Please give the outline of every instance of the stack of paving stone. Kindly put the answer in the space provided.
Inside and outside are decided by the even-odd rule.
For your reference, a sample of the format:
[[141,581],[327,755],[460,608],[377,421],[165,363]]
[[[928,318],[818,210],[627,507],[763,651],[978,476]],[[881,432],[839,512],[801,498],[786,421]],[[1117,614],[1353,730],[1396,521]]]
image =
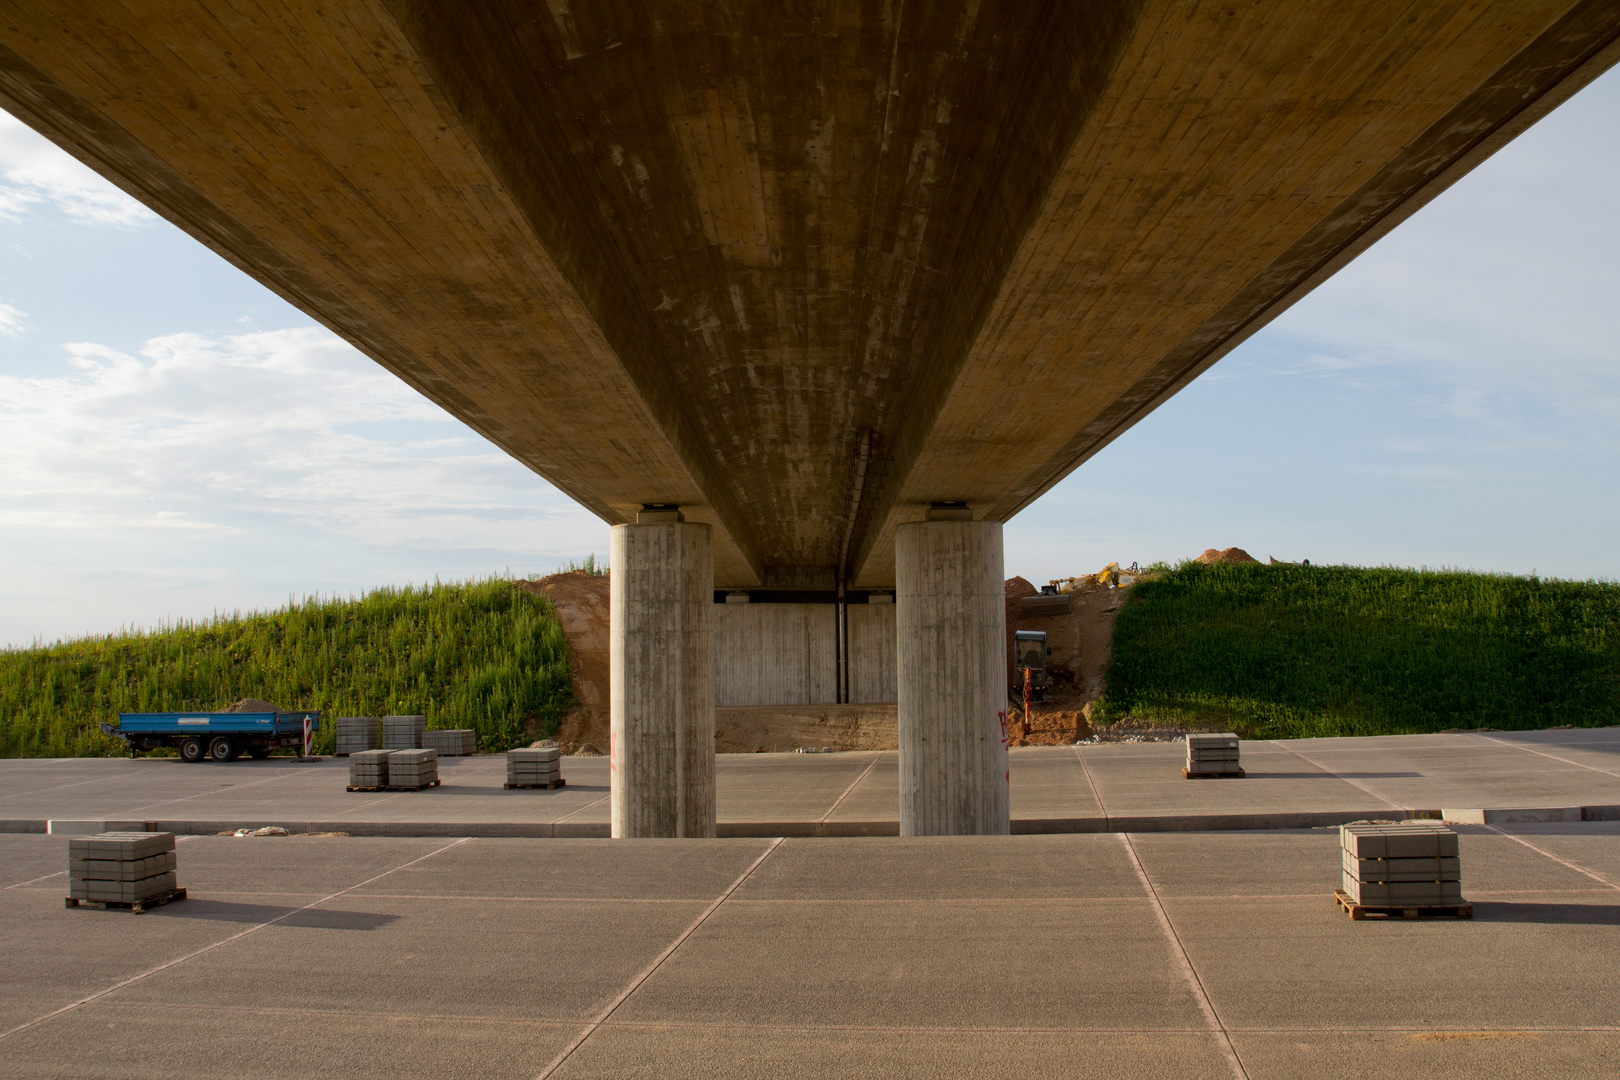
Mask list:
[[395,751],[383,750],[356,751],[350,755],[349,770],[349,789],[367,789],[382,788],[389,785],[389,763]]
[[1396,823],[1354,823],[1341,826],[1343,894],[1352,904],[1370,908],[1414,908],[1455,907],[1463,905],[1460,892],[1460,866],[1458,836],[1441,822],[1408,821]]
[[69,838],[69,907],[84,903],[106,903],[138,905],[144,901],[165,900],[178,892],[174,834],[167,832],[110,832],[97,835]]
[[336,743],[334,753],[341,756],[380,748],[380,722],[378,717],[340,717],[335,720]]
[[476,732],[470,729],[452,729],[448,730],[431,730],[424,732],[422,747],[435,749],[440,756],[468,756],[476,753]]
[[390,750],[418,749],[423,746],[423,738],[426,728],[426,718],[422,716],[384,716],[382,720],[382,748]]
[[508,751],[506,757],[507,777],[506,788],[518,787],[561,786],[563,782],[560,776],[560,749],[556,747],[515,749]]
[[437,751],[430,748],[392,751],[388,764],[388,787],[395,789],[401,788],[414,789],[432,786],[438,783],[437,764]]
[[1208,776],[1232,776],[1241,777],[1245,775],[1239,761],[1239,738],[1233,733],[1213,734],[1187,734],[1187,758],[1184,773],[1185,777]]

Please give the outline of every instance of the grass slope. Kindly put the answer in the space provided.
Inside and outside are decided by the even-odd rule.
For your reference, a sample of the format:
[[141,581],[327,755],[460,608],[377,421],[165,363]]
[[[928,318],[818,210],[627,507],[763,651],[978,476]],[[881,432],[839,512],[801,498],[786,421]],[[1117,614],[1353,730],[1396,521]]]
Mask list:
[[1187,563],[1133,585],[1133,600],[1117,617],[1102,716],[1219,723],[1248,737],[1302,737],[1425,732],[1455,728],[1531,729],[1558,725],[1599,726],[1620,723],[1620,585],[1472,573],[1370,568]]
[[[111,754],[123,745],[100,734],[98,723],[116,719],[118,713],[219,709],[245,696],[270,701],[285,709],[320,709],[325,717],[421,713],[431,728],[474,728],[482,748],[499,751],[528,741],[531,725],[550,733],[573,700],[566,639],[550,603],[513,588],[509,579],[495,578],[474,582],[377,589],[355,600],[311,599],[271,612],[227,616],[155,630],[75,640],[42,647],[0,651],[0,757]],[[329,752],[334,740],[329,723],[317,738],[317,751]]]

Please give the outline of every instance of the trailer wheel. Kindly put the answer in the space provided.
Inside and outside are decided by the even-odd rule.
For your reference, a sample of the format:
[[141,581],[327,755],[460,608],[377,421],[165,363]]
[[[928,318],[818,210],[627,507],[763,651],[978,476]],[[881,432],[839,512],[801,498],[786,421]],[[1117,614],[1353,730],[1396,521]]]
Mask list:
[[188,737],[179,743],[179,755],[182,760],[188,762],[198,762],[204,759],[205,753],[205,747],[201,739],[197,737]]
[[227,762],[233,760],[239,755],[239,751],[234,741],[225,736],[220,736],[213,739],[208,748],[208,757],[215,762]]
[[251,758],[258,760],[266,758],[271,754],[273,748],[265,744],[256,744],[248,747],[247,752]]

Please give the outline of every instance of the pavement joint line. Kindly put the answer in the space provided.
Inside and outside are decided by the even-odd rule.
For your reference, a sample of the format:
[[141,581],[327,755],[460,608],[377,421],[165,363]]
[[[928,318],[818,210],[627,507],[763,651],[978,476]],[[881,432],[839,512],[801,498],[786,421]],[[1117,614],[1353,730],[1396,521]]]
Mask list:
[[20,888],[66,875],[68,871],[60,871],[45,876],[7,886],[0,890],[1,891],[8,891],[12,889]]
[[[1208,1027],[1021,1027],[962,1025],[958,1026],[814,1024],[770,1022],[754,1023],[665,1020],[609,1021],[601,1026],[620,1029],[780,1030],[806,1032],[830,1031],[920,1033],[995,1033],[1028,1034],[1067,1033],[1147,1035],[1208,1035]],[[337,1017],[349,1016],[391,1019],[562,1027],[576,1026],[578,1019],[566,1020],[467,1014],[401,1013],[354,1009],[273,1007],[254,1005],[221,1005],[167,1002],[115,1001],[102,1003],[103,1008],[136,1009],[181,1012],[208,1012]],[[1451,1027],[1429,1026],[1374,1027],[1322,1026],[1272,1027],[1236,1026],[1226,1029],[1235,1034],[1361,1034],[1365,1033],[1428,1034],[1516,1032],[1537,1033],[1591,1033],[1620,1032],[1620,1025],[1516,1026],[1470,1026]]]
[[1404,813],[1404,808],[1368,787],[1313,760],[1304,754],[1275,740],[1269,741],[1318,769],[1331,775],[1340,780],[1353,786],[1384,803],[1390,808]]
[[779,837],[772,841],[760,855],[669,945],[626,986],[615,999],[596,1015],[562,1051],[538,1074],[535,1080],[546,1080],[597,1030],[611,1017],[613,1013],[671,957],[675,952],[775,851],[785,841]]
[[832,815],[865,779],[873,770],[882,757],[882,752],[875,754],[872,760],[860,774],[828,809],[818,822],[824,824],[828,822]]
[[612,795],[604,795],[559,818],[554,819],[552,823],[553,827],[569,819],[610,799]]
[[1521,837],[1505,831],[1497,826],[1488,824],[1484,827],[1499,835],[1506,837],[1570,869],[1602,883],[1612,889],[1620,889],[1620,884],[1601,874],[1564,859]]
[[1519,750],[1616,778],[1620,778],[1620,773],[1575,761],[1528,747],[1506,740],[1497,739],[1488,735],[1477,734],[1473,736],[1497,745]]
[[98,1000],[148,977],[220,948],[262,929],[335,899],[382,878],[426,860],[462,844],[470,842],[471,838],[463,838],[403,864],[358,884],[351,886],[213,943],[149,969],[95,993],[20,1025],[0,1034],[1,1041],[80,1007]]
[[[119,812],[126,814],[136,814],[156,807],[169,806],[173,804],[220,793],[225,787],[216,787],[215,789],[173,799],[146,804]],[[226,786],[238,791],[246,788],[272,782],[285,780],[302,774],[290,770],[263,779],[239,783],[232,782]]]
[[1080,764],[1098,810],[1104,821],[1106,829],[1109,818],[1108,813],[1080,746],[1076,745],[1071,748]]
[[1174,954],[1207,1022],[1210,1033],[1215,1035],[1237,1080],[1249,1080],[1248,1074],[1232,1043],[1230,1036],[1215,1010],[1190,958],[1163,905],[1127,833],[1119,833],[1119,838],[1143,887],[1147,893],[1162,931],[1168,939]]

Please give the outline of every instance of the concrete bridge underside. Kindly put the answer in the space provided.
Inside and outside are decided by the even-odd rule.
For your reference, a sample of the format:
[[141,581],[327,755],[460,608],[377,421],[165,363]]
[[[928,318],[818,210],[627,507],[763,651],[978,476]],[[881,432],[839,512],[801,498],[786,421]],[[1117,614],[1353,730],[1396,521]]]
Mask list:
[[[0,4],[0,104],[403,378],[610,523],[634,529],[643,506],[677,504],[685,520],[653,523],[669,540],[624,548],[677,554],[645,571],[615,564],[615,581],[671,613],[647,644],[618,640],[648,670],[668,668],[655,649],[689,641],[707,588],[896,587],[900,622],[928,640],[922,660],[900,648],[902,730],[907,725],[907,664],[960,664],[992,636],[976,614],[943,631],[926,611],[979,610],[983,580],[999,579],[999,526],[1417,208],[1620,58],[1620,6],[1609,0],[1096,0],[1087,4],[1001,0],[739,2],[315,0],[3,0]],[[668,769],[703,768],[671,713]],[[679,683],[680,710],[713,713],[711,686]],[[696,644],[673,659],[694,672],[711,661]],[[989,700],[986,688],[952,683],[952,701]],[[941,681],[919,667],[917,688]]]

